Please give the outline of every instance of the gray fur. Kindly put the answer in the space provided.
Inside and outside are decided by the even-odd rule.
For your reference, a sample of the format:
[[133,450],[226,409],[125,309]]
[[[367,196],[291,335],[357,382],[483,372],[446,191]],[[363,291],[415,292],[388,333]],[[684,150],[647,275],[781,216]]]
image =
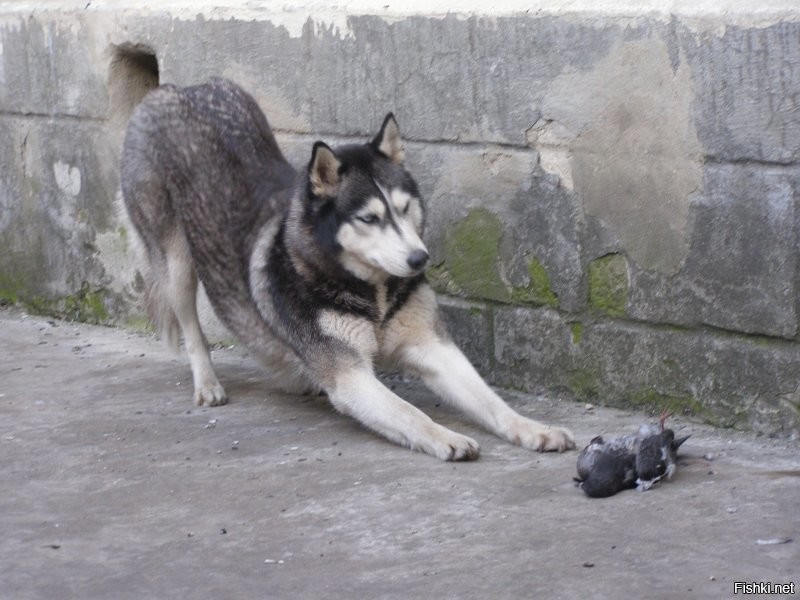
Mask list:
[[547,427],[516,414],[484,383],[447,336],[423,272],[428,256],[421,238],[425,211],[415,182],[403,166],[405,154],[396,121],[390,113],[372,142],[332,149],[321,142],[315,143],[307,169],[299,173],[284,159],[264,115],[250,95],[228,80],[216,79],[206,84],[187,88],[163,86],[147,95],[132,115],[123,148],[121,186],[129,218],[142,239],[147,262],[148,302],[153,318],[169,340],[182,330],[190,360],[197,404],[221,404],[228,400],[213,371],[195,307],[198,277],[218,317],[280,380],[281,387],[294,390],[310,387],[326,391],[334,407],[395,442],[451,460],[477,457],[477,442],[442,427],[392,393],[375,379],[374,365],[392,366],[419,375],[431,388],[501,437],[532,449],[561,450],[575,446],[567,430]]

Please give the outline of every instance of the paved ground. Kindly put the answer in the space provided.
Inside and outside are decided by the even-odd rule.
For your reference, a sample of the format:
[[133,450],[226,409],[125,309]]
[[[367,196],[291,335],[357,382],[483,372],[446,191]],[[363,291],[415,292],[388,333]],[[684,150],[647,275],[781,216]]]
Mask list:
[[[439,408],[427,393],[411,384],[397,383],[397,390],[444,423],[474,436],[483,446],[479,462],[449,464],[387,444],[331,410],[324,399],[270,394],[262,370],[238,350],[215,351],[218,372],[233,401],[229,406],[202,410],[191,405],[191,377],[184,361],[150,337],[112,329],[71,324],[0,310],[0,599],[158,599],[555,598],[734,598],[734,581],[800,583],[800,445],[673,419],[672,427],[691,434],[675,479],[647,493],[628,491],[606,500],[589,500],[572,483],[577,452],[541,455],[506,445]],[[626,433],[649,416],[518,394],[504,394],[523,413],[573,428],[580,445],[597,433]]]

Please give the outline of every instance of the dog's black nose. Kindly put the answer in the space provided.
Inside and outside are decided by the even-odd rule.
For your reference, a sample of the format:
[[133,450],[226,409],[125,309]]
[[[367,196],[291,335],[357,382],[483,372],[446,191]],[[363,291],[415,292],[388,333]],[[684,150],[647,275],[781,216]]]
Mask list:
[[423,250],[415,250],[407,257],[407,263],[412,269],[416,270],[420,270],[424,267],[428,260],[429,256],[427,252]]

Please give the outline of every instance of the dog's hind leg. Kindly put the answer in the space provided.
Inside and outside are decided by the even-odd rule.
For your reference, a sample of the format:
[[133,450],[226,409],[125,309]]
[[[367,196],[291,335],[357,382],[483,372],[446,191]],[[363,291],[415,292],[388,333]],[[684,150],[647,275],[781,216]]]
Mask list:
[[198,317],[196,300],[198,283],[196,274],[192,264],[188,246],[184,238],[180,236],[169,244],[166,253],[166,280],[162,291],[181,328],[187,353],[189,358],[193,379],[195,404],[210,406],[225,404],[227,400],[225,392],[219,382],[213,369],[206,339],[202,331]]

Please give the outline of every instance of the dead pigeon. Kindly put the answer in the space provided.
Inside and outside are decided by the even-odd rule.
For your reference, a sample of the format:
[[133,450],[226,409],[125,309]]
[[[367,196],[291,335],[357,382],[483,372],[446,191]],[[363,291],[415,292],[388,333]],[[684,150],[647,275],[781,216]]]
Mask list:
[[624,489],[630,488],[636,485],[635,455],[632,449],[636,442],[636,436],[623,436],[606,442],[599,436],[592,439],[579,455],[577,465],[578,476],[575,480],[588,497],[608,497]]
[[665,428],[664,423],[671,413],[663,412],[657,424],[642,424],[635,434],[623,435],[606,441],[600,436],[595,437],[579,454],[577,464],[578,477],[573,478],[589,497],[608,497],[624,489],[636,487],[643,491],[649,488],[664,477],[671,478],[675,470],[677,449],[689,436],[675,440],[673,431]]
[[685,442],[689,436],[676,439],[672,430],[664,427],[665,421],[672,413],[664,411],[659,418],[659,430],[642,438],[636,453],[636,471],[637,475],[636,486],[641,491],[647,490],[664,478],[670,479],[675,472],[677,451],[681,444]]

